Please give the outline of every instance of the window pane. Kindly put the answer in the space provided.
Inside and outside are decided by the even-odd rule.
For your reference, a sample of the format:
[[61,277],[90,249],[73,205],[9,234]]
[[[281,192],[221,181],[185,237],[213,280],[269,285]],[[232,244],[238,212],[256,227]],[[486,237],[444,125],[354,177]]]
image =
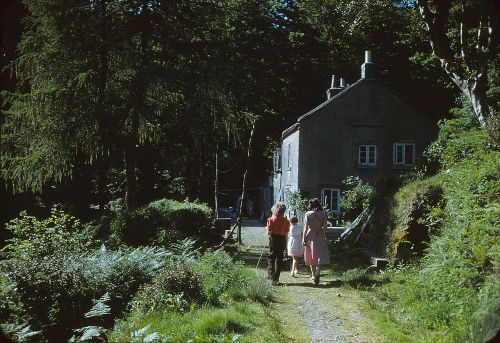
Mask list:
[[366,146],[362,145],[360,146],[359,147],[359,163],[362,164],[366,164]]
[[375,146],[371,146],[369,147],[368,158],[368,163],[371,164],[375,164]]
[[331,210],[338,210],[339,208],[339,191],[337,190],[333,190],[332,193],[333,197],[332,198],[332,205]]
[[324,190],[324,194],[323,205],[325,208],[325,209],[329,209],[331,208],[332,198],[331,191],[329,190]]
[[395,145],[395,163],[401,164],[402,162],[403,164],[403,146],[398,144],[399,145]]

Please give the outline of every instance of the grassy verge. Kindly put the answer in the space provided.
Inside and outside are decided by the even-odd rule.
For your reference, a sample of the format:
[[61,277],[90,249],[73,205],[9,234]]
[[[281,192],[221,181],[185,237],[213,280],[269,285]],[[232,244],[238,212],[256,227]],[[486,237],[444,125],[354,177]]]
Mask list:
[[284,341],[278,321],[271,315],[269,304],[273,297],[273,290],[270,282],[250,268],[235,260],[222,250],[215,252],[208,252],[199,257],[176,268],[169,267],[160,271],[151,284],[147,285],[140,290],[132,301],[129,315],[116,323],[115,328],[107,334],[108,341],[116,342],[131,341],[160,342],[273,342]]
[[269,309],[264,305],[252,302],[244,303],[234,303],[222,308],[208,306],[200,308],[193,308],[186,313],[157,311],[151,312],[144,316],[140,313],[134,313],[126,319],[117,323],[114,330],[108,337],[111,342],[122,342],[136,339],[143,340],[149,335],[150,339],[164,340],[174,342],[276,342],[285,341],[280,333],[279,324],[270,314]]

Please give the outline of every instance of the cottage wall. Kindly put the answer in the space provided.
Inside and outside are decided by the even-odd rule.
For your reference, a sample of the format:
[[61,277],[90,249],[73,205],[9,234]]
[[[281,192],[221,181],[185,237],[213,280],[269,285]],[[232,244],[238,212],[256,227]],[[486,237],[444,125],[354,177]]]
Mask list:
[[300,150],[299,141],[300,133],[297,129],[296,131],[287,136],[283,141],[282,150],[282,183],[283,187],[282,192],[282,200],[284,200],[286,195],[286,191],[297,191],[298,189],[299,156]]
[[[341,188],[341,183],[347,176],[354,175],[366,180],[375,180],[399,175],[405,168],[393,166],[393,143],[415,143],[416,155],[419,156],[427,145],[435,138],[437,125],[396,98],[381,82],[374,80],[361,80],[313,111],[299,119],[300,129],[300,149],[298,165],[299,172],[297,185],[308,197],[320,197],[322,188]],[[368,167],[358,165],[358,153],[359,145],[377,145],[376,165]],[[288,137],[282,142],[285,149]]]

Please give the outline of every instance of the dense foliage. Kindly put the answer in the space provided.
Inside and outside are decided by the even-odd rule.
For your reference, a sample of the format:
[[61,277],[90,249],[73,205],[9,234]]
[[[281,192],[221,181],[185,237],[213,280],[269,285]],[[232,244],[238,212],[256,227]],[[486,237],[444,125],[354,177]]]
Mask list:
[[194,239],[202,237],[209,242],[214,239],[214,233],[210,231],[211,225],[212,212],[210,208],[203,204],[188,202],[180,202],[168,199],[162,199],[150,203],[142,207],[132,211],[123,208],[117,211],[116,216],[111,222],[111,239],[115,244],[124,243],[129,246],[152,245],[165,247],[172,243],[189,237]]
[[87,245],[88,241],[78,229],[78,220],[61,211],[53,210],[51,217],[42,221],[24,214],[9,223],[6,228],[14,235],[2,251],[3,259],[0,265],[0,272],[2,276],[2,323],[29,324],[32,330],[41,331],[41,337],[53,341],[67,340],[72,334],[72,330],[78,328],[84,320],[84,313],[92,307],[93,299],[97,299],[107,292],[110,296],[111,316],[109,320],[122,312],[133,295],[142,284],[151,280],[156,270],[160,269],[169,255],[165,250],[147,247],[130,250],[108,251],[103,245],[99,250]]
[[[213,211],[205,204],[181,200],[191,198],[210,203],[219,195],[222,203],[233,203],[244,170],[243,153],[250,129],[255,123],[254,153],[249,188],[256,190],[271,171],[269,157],[284,128],[322,101],[332,73],[354,82],[359,78],[362,50],[373,50],[379,78],[402,99],[433,118],[445,118],[461,92],[463,107],[451,110],[451,119],[441,121],[439,138],[426,150],[422,166],[406,179],[406,184],[392,197],[388,187],[379,195],[369,183],[349,177],[341,205],[349,220],[373,201],[379,213],[361,243],[381,246],[387,238],[394,266],[383,275],[367,276],[361,268],[345,272],[339,279],[357,287],[374,286],[370,303],[385,323],[396,323],[398,329],[387,333],[396,342],[419,336],[424,341],[483,341],[500,325],[499,238],[499,150],[498,17],[486,1],[299,0],[295,1],[241,0],[199,1],[114,0],[26,1],[13,3],[14,15],[2,16],[2,55],[2,100],[0,155],[2,208],[0,223],[8,222],[1,235],[0,286],[0,316],[2,329],[20,340],[104,339],[105,334],[115,341],[283,341],[266,309],[257,304],[269,302],[271,287],[221,251],[199,255],[191,238],[208,245],[212,244],[211,219]],[[298,191],[287,194],[286,202],[290,210],[300,213],[306,203]],[[21,209],[37,209],[37,217],[24,213],[9,222]],[[110,333],[115,318],[126,315]],[[387,227],[391,234],[386,238],[381,231]],[[450,88],[450,77],[460,89]],[[216,174],[219,191],[213,188]]]
[[363,209],[370,205],[372,205],[375,198],[375,187],[355,176],[348,176],[343,182],[344,190],[341,197],[340,204],[341,209],[344,213],[343,214],[344,218],[352,221],[355,217],[361,213]]
[[[98,205],[101,212],[110,199],[122,197],[131,210],[161,197],[183,199],[187,196],[212,203],[215,157],[219,156],[220,190],[221,203],[232,203],[244,168],[241,157],[251,124],[258,118],[253,158],[259,167],[249,174],[249,187],[257,188],[270,170],[269,155],[284,128],[323,100],[332,74],[344,76],[349,84],[358,79],[363,50],[372,49],[380,71],[380,79],[404,99],[433,117],[443,116],[453,100],[453,92],[446,88],[447,80],[436,61],[424,53],[430,51],[418,13],[404,1],[397,5],[388,0],[372,2],[355,0],[321,1],[185,1],[175,2],[106,0],[66,2],[52,0],[41,2],[25,1],[23,6],[12,6],[16,11],[6,27],[7,33],[16,28],[23,33],[6,42],[6,62],[11,68],[3,73],[10,86],[3,95],[6,101],[2,110],[2,177],[10,187],[4,194],[13,200],[12,191],[20,192],[31,201],[30,191],[42,194],[36,204],[67,203],[84,218],[90,215],[89,204]],[[9,220],[23,205],[12,201],[6,216]]]
[[[256,303],[268,303],[272,296],[271,283],[255,277],[254,272],[246,269],[223,251],[207,252],[200,256],[192,240],[178,241],[174,243],[170,233],[176,231],[181,236],[197,237],[199,233],[207,229],[211,213],[204,205],[163,199],[149,204],[147,209],[156,209],[157,218],[165,224],[170,221],[168,229],[169,239],[160,243],[169,249],[147,246],[133,249],[121,246],[119,250],[109,250],[102,244],[99,248],[91,232],[75,218],[59,209],[54,208],[50,217],[40,220],[23,212],[6,226],[6,231],[11,235],[2,251],[2,260],[0,264],[0,314],[2,330],[20,341],[32,339],[54,341],[102,339],[113,325],[115,318],[121,317],[130,310],[129,327],[126,331],[139,325],[138,316],[143,320],[145,315],[171,316],[174,324],[178,318],[203,316],[208,321],[206,305],[222,307],[228,306],[227,313],[222,310],[212,319],[204,324],[203,337],[238,335],[257,330],[264,320],[262,310]],[[128,223],[130,229],[140,233],[150,218],[142,208],[135,212],[136,220]],[[186,331],[175,328],[179,337],[194,337],[200,329],[195,326]],[[252,302],[251,309],[243,309],[233,306],[237,302]],[[259,313],[260,318],[249,322],[249,310]],[[156,242],[140,241],[137,233],[136,242],[130,241],[131,246]],[[118,328],[115,334],[123,338],[122,328]],[[170,331],[160,331],[163,336],[171,335]]]
[[127,341],[139,336],[144,339],[148,336],[175,341],[217,342],[242,341],[270,341],[283,339],[274,330],[265,330],[276,323],[260,308],[256,306],[255,302],[268,303],[272,298],[272,287],[268,281],[256,278],[255,273],[232,260],[228,254],[222,251],[206,252],[199,258],[180,265],[176,268],[166,267],[157,276],[152,283],[143,288],[132,301],[132,310],[128,317],[118,322],[110,336],[112,341]]
[[440,136],[427,153],[437,154],[442,170],[437,175],[411,182],[403,187],[395,196],[393,225],[396,230],[390,247],[399,258],[412,258],[424,254],[422,258],[390,270],[387,276],[391,281],[376,292],[377,297],[373,298],[372,305],[379,310],[384,307],[387,312],[386,320],[401,326],[398,332],[413,336],[416,329],[423,334],[423,341],[434,341],[438,339],[445,342],[465,341],[482,342],[494,335],[499,325],[500,284],[498,276],[500,249],[500,206],[498,202],[500,171],[499,167],[500,155],[497,143],[477,123],[471,127],[470,113],[460,110],[457,117],[442,122]]

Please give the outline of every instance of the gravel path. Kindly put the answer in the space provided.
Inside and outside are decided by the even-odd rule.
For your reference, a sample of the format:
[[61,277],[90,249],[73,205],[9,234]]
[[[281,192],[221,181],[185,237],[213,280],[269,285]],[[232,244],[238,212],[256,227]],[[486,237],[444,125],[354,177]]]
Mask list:
[[[361,314],[357,307],[360,300],[356,290],[341,287],[340,282],[336,281],[326,269],[322,272],[320,286],[314,286],[310,279],[310,275],[305,266],[301,265],[299,269],[299,275],[294,278],[290,277],[289,272],[282,272],[279,285],[275,287],[277,301],[273,307],[273,314],[279,319],[290,342],[381,342],[373,334],[371,328],[371,322]],[[264,223],[256,220],[245,220],[243,224],[242,236],[243,244],[248,248],[239,256],[249,265],[258,266],[258,272],[264,276],[266,272],[267,258],[267,237],[264,230]]]

